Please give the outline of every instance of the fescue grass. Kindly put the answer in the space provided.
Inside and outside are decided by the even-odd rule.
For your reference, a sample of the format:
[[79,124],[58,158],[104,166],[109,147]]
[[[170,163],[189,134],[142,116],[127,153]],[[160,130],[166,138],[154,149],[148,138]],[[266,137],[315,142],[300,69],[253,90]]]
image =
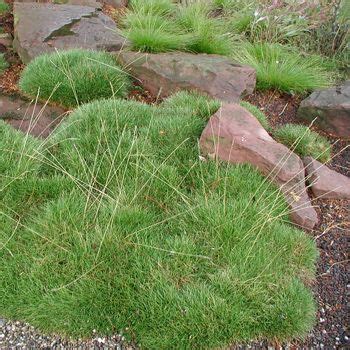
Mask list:
[[135,1],[131,2],[131,10],[126,15],[123,20],[125,34],[132,44],[133,49],[148,52],[162,52],[179,50],[200,53],[227,55],[231,52],[231,39],[226,35],[220,20],[210,16],[211,6],[207,3],[195,2],[188,4],[176,5],[170,1],[160,0],[152,0],[151,2]]
[[240,104],[243,107],[247,109],[250,113],[256,117],[256,118],[264,128],[265,130],[270,131],[271,128],[268,120],[265,114],[257,107],[253,105],[246,101],[241,101]]
[[192,41],[188,46],[188,50],[198,53],[216,54],[223,55],[230,55],[232,48],[230,37],[224,33],[222,22],[220,19],[213,18],[210,14],[212,8],[208,2],[194,2],[190,4],[179,6],[178,11],[176,16],[181,28],[194,37]]
[[302,56],[297,52],[290,48],[281,45],[264,43],[265,44],[252,44],[247,42],[241,43],[232,57],[242,63],[248,64],[256,69],[257,75],[257,88],[262,90],[271,89],[275,89],[283,92],[292,93],[305,93],[312,90],[329,86],[331,81],[329,72],[323,67],[321,58],[317,56]]
[[224,347],[236,341],[246,341],[263,337],[280,341],[305,335],[313,324],[315,309],[311,291],[304,284],[313,279],[316,254],[315,243],[302,232],[286,223],[288,211],[282,195],[250,166],[236,166],[200,159],[198,148],[198,138],[210,115],[218,109],[218,103],[190,93],[179,93],[156,107],[119,99],[102,100],[81,106],[57,129],[51,138],[43,142],[22,135],[0,122],[0,167],[7,170],[0,177],[0,315],[25,320],[45,331],[81,336],[91,335],[92,330],[106,334],[119,331],[145,348],[155,349]]
[[324,137],[320,135],[316,132],[311,130],[306,126],[293,124],[287,124],[279,128],[274,131],[274,135],[277,140],[292,149],[301,156],[311,156],[316,159],[322,162],[326,162],[330,160],[331,156],[331,145],[329,141]]
[[0,1],[0,15],[2,15],[9,11],[9,6],[5,1],[1,0]]
[[31,97],[52,101],[66,107],[74,107],[80,104],[101,98],[113,97],[126,97],[130,86],[130,81],[128,76],[118,64],[113,56],[107,53],[83,50],[81,49],[73,49],[75,50],[61,51],[54,53],[41,55],[28,64],[22,73],[19,85],[21,91]]
[[155,14],[162,15],[171,13],[174,9],[175,8],[175,4],[170,0],[146,0],[148,1],[140,0],[131,0],[130,3],[129,7],[135,12],[142,14],[149,15],[153,15]]
[[0,54],[0,75],[8,66],[8,64],[5,58],[4,54]]
[[135,12],[131,12],[124,18],[124,24],[128,29],[126,31],[126,35],[132,44],[132,49],[154,53],[181,50],[185,50],[190,40],[190,37],[181,32],[179,27],[171,20],[161,14],[147,14]]

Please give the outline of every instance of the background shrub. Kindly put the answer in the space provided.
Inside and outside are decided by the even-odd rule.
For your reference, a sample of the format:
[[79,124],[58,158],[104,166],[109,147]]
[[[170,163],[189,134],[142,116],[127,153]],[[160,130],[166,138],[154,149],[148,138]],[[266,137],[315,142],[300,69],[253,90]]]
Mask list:
[[316,132],[311,130],[307,126],[292,124],[287,124],[275,130],[274,135],[277,140],[293,150],[301,156],[311,156],[316,159],[322,162],[326,162],[330,160],[331,154],[331,145],[327,139]]
[[75,49],[76,50],[62,51],[55,53],[42,55],[30,62],[23,72],[20,79],[19,86],[22,92],[32,97],[39,95],[39,98],[56,102],[67,107],[72,107],[96,99],[114,96],[117,97],[126,97],[130,86],[130,81],[127,75],[117,63],[114,57],[107,53]]

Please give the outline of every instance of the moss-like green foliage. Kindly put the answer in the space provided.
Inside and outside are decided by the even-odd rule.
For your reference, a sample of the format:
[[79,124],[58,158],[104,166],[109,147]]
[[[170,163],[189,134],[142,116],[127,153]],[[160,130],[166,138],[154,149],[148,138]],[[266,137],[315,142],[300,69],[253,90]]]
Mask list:
[[4,54],[0,54],[0,75],[8,66],[8,64],[4,56]]
[[322,162],[326,162],[330,160],[331,154],[331,145],[329,141],[324,137],[320,135],[316,132],[310,130],[307,126],[292,124],[287,124],[275,130],[274,135],[277,140],[292,149],[301,156],[311,156],[316,159]]
[[287,47],[281,45],[264,43],[260,44],[241,43],[234,52],[233,58],[242,63],[248,64],[256,69],[257,75],[257,88],[262,90],[269,89],[276,89],[280,91],[291,93],[303,93],[315,89],[329,86],[331,81],[329,73],[323,68],[323,64],[321,58],[317,56],[307,56],[303,57],[299,52],[294,51]]
[[130,81],[128,76],[118,64],[113,56],[107,53],[75,49],[76,50],[60,51],[58,53],[46,54],[38,57],[28,64],[22,73],[19,85],[22,92],[32,97],[36,97],[38,95],[40,99],[50,100],[67,107],[73,107],[83,103],[97,99],[115,96],[116,97],[126,97],[130,86]]
[[247,109],[250,113],[254,115],[263,127],[268,131],[270,130],[270,126],[268,120],[266,116],[260,109],[246,101],[241,101],[240,104],[243,107]]
[[256,171],[248,166],[236,166],[203,160],[199,155],[198,139],[211,114],[218,108],[218,103],[193,94],[181,93],[155,107],[132,101],[113,99],[97,101],[78,107],[45,143],[23,136],[0,122],[0,162],[7,170],[0,178],[0,312],[2,316],[23,319],[44,330],[78,336],[89,336],[93,328],[102,333],[110,333],[117,329],[147,349],[193,349],[225,347],[235,341],[246,341],[260,337],[282,340],[305,335],[313,323],[315,309],[311,292],[302,282],[313,278],[316,253],[315,242],[301,231],[285,223],[288,210],[282,196]]

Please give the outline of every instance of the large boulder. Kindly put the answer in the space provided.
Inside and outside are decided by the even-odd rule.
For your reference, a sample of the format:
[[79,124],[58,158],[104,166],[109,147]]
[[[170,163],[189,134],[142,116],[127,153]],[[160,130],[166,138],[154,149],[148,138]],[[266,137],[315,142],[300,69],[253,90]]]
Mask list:
[[239,163],[249,163],[259,170],[272,181],[279,186],[285,197],[290,207],[291,213],[290,217],[295,224],[308,229],[312,229],[318,221],[317,214],[312,206],[306,190],[303,164],[300,158],[283,145],[274,141],[271,137],[261,125],[256,118],[245,109],[237,104],[224,104],[210,119],[200,138],[200,147],[203,154],[212,158],[216,158],[236,164]]
[[118,59],[120,63],[130,70],[131,75],[138,79],[146,89],[150,91],[153,96],[166,97],[180,90],[194,90],[222,100],[230,102],[237,101],[242,97],[253,92],[256,82],[256,73],[253,68],[236,63],[222,56],[214,55],[184,53],[180,52],[153,54],[124,51],[118,54]]
[[87,49],[111,51],[118,51],[123,47],[127,45],[126,39],[118,33],[115,22],[110,18],[91,6],[45,4],[39,3],[20,3],[16,2],[14,5],[14,40],[13,45],[23,62],[27,63],[38,55],[48,52],[52,52],[58,49],[82,48]]
[[346,139],[350,139],[350,79],[342,85],[324,90],[317,91],[311,94],[309,97],[302,101],[297,114],[300,119],[310,123],[316,118],[314,125],[320,129],[334,136]]
[[319,162],[311,157],[305,157],[303,160],[305,166],[307,179],[311,188],[313,194],[317,197],[325,199],[350,199],[350,178],[335,171],[330,169],[325,165]]

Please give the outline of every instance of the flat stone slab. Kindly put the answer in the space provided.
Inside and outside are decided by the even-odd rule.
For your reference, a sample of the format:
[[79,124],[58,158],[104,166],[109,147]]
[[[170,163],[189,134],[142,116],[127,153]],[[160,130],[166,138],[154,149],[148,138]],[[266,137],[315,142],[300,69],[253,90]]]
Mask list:
[[88,6],[93,7],[97,9],[101,9],[102,7],[102,3],[95,0],[16,0],[16,2],[23,3],[48,3],[61,5],[62,4],[71,5]]
[[310,185],[313,194],[318,197],[325,199],[350,199],[350,178],[335,171],[330,169],[325,165],[316,160],[311,157],[304,157],[303,162],[305,167],[307,179]]
[[204,155],[237,164],[247,163],[252,165],[273,182],[278,185],[283,193],[290,208],[290,216],[292,221],[297,225],[304,228],[311,229],[315,226],[318,221],[317,214],[310,201],[305,186],[304,167],[300,158],[283,145],[277,142],[268,134],[255,117],[240,105],[232,103],[223,105],[210,119],[200,138],[200,147],[201,151]]
[[324,90],[316,91],[307,98],[301,102],[297,115],[302,120],[311,123],[316,118],[314,125],[320,129],[331,135],[345,139],[350,139],[350,79],[342,85]]
[[238,102],[240,98],[253,92],[256,82],[256,73],[253,68],[236,63],[222,56],[217,55],[195,54],[179,52],[154,54],[133,52],[129,51],[121,51],[117,57],[120,63],[130,70],[131,75],[139,80],[146,89],[154,96],[158,96],[164,98],[180,90],[194,90],[227,102]]
[[65,110],[59,107],[47,105],[40,103],[25,101],[17,97],[3,96],[0,95],[0,118],[17,129],[25,133],[28,133],[34,136],[46,138],[57,126],[67,114]]
[[22,3],[16,2],[14,5],[14,15],[15,19],[14,32],[14,40],[13,45],[23,62],[27,63],[38,55],[49,52],[53,52],[57,49],[67,49],[78,48],[108,51],[118,51],[123,47],[127,45],[126,39],[118,32],[115,22],[110,18],[91,6],[70,5],[65,4],[61,5],[44,3]]

